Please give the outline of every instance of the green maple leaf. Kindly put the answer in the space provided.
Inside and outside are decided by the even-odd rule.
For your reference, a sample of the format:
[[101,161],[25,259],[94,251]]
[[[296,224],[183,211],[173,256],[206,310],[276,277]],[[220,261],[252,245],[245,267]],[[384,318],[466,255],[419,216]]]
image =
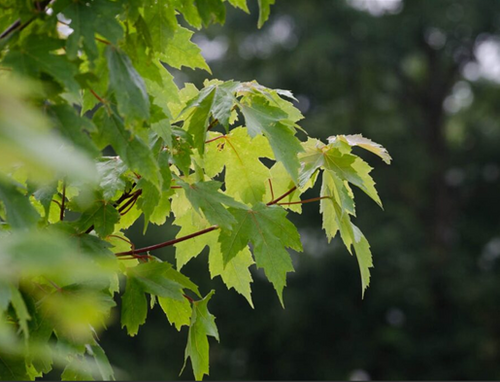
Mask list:
[[70,26],[74,31],[68,36],[66,48],[68,57],[72,60],[77,58],[78,50],[82,45],[91,62],[97,59],[99,54],[94,34],[98,33],[115,45],[123,35],[123,30],[121,26],[115,18],[116,14],[120,12],[121,7],[118,3],[104,0],[95,2],[72,2],[66,7],[62,13],[71,20]]
[[324,198],[320,202],[320,209],[323,219],[323,227],[329,242],[334,238],[339,230],[342,238],[347,249],[351,252],[351,247],[353,240],[353,234],[350,220],[348,210],[342,208],[342,202],[346,199],[350,199],[350,202],[344,201],[351,204],[354,210],[354,203],[343,183],[333,171],[327,170],[323,172],[323,179],[320,196]]
[[392,159],[388,152],[384,147],[377,143],[369,139],[364,137],[360,134],[355,135],[341,135],[328,137],[329,143],[335,143],[336,140],[341,140],[349,144],[351,147],[358,146],[364,149],[373,153],[381,158],[385,163],[390,164]]
[[164,52],[174,35],[178,27],[177,20],[175,16],[175,10],[168,0],[149,0],[145,2],[144,11],[144,19],[150,34],[154,51],[159,53]]
[[295,183],[298,183],[298,177],[300,165],[298,154],[303,151],[301,143],[295,136],[295,129],[292,122],[288,120],[288,114],[280,108],[272,105],[268,100],[261,96],[248,98],[249,103],[241,103],[239,104],[245,120],[250,136],[255,136],[262,133],[268,139],[274,154],[275,158],[283,164]]
[[100,237],[106,237],[114,232],[115,226],[120,221],[120,214],[113,205],[106,202],[96,201],[92,206],[85,211],[76,223],[77,226],[80,231],[84,231],[93,225],[96,232]]
[[169,322],[176,327],[179,332],[183,326],[189,326],[192,313],[191,304],[187,299],[179,300],[181,301],[170,298],[164,297],[159,297],[158,301],[162,309],[166,315]]
[[53,117],[53,120],[58,128],[59,131],[76,146],[84,150],[93,157],[95,158],[99,156],[100,152],[87,133],[96,131],[96,128],[88,118],[79,116],[74,108],[69,105],[65,104],[63,105],[56,105],[50,106],[47,110],[48,114]]
[[248,5],[247,4],[247,0],[229,0],[229,3],[235,7],[237,7],[241,9],[247,13],[249,13]]
[[145,323],[147,315],[147,300],[141,285],[134,277],[128,277],[125,292],[122,297],[121,326],[127,328],[128,335],[135,336],[138,332],[139,326]]
[[199,13],[195,3],[190,0],[171,0],[172,3],[179,12],[182,13],[186,21],[192,26],[198,29],[202,28],[202,21]]
[[227,135],[223,138],[208,144],[205,161],[208,176],[214,176],[222,171],[224,165],[226,169],[225,178],[225,184],[227,192],[245,203],[253,205],[263,201],[263,196],[268,186],[267,181],[270,177],[269,169],[261,162],[259,158],[266,157],[273,157],[268,143],[264,137],[259,135],[251,139],[244,128],[239,127],[234,129]]
[[2,61],[5,66],[10,67],[20,74],[37,78],[43,73],[47,73],[51,76],[71,93],[77,95],[79,90],[79,86],[74,77],[78,72],[77,65],[69,62],[66,56],[50,53],[62,48],[64,44],[64,40],[59,40],[47,37],[41,35],[31,34],[20,45],[10,49]]
[[372,169],[369,165],[360,158],[354,155],[341,153],[332,147],[325,155],[325,168],[334,171],[341,179],[353,184],[362,190],[376,202],[381,207],[382,203],[375,188],[375,183],[369,174]]
[[190,358],[194,374],[196,380],[202,380],[203,376],[209,374],[209,347],[208,336],[212,336],[219,341],[219,334],[215,322],[215,318],[208,310],[207,304],[215,292],[212,290],[204,299],[192,302],[192,314],[188,336],[188,340],[185,352],[185,359],[183,371],[187,363],[188,358]]
[[369,165],[360,158],[350,153],[350,146],[346,143],[340,140],[333,144],[326,145],[315,139],[311,139],[303,144],[305,151],[299,155],[301,163],[301,171],[299,177],[299,184],[303,184],[320,168],[326,169],[335,172],[340,179],[355,185],[363,191],[369,196],[378,204],[382,206],[381,201],[375,188],[375,183],[369,174],[372,169]]
[[[182,303],[185,299],[183,289],[190,289],[199,296],[199,292],[197,286],[186,277],[174,269],[167,262],[151,261],[153,262],[143,263],[127,269],[127,286],[124,294],[122,298],[122,327],[126,326],[130,336],[137,334],[139,326],[145,322],[147,314],[147,301],[144,293],[151,294],[159,298],[160,303],[164,306],[170,320],[177,325],[183,324],[182,318],[185,312],[170,312],[167,306],[182,307]],[[177,301],[176,304],[171,301]]]
[[279,206],[267,206],[261,203],[257,205],[250,211],[230,209],[231,214],[236,218],[237,222],[231,231],[222,229],[219,239],[225,265],[251,242],[254,246],[253,252],[257,266],[264,269],[266,276],[273,284],[283,306],[282,292],[286,282],[286,274],[293,271],[291,259],[286,247],[292,248],[297,251],[303,251],[299,235],[294,225],[286,219],[287,212]]
[[354,247],[355,252],[358,262],[361,275],[362,289],[362,297],[370,281],[370,273],[369,268],[373,267],[372,257],[369,244],[365,237],[361,232],[351,221],[349,215],[354,215],[354,203],[352,195],[345,182],[340,179],[335,172],[326,169],[323,174],[323,181],[320,195],[327,198],[321,200],[320,204],[320,208],[323,218],[323,227],[329,241],[336,236],[336,233],[340,231],[341,237],[347,249],[352,255],[352,247]]
[[143,78],[142,78],[134,67],[129,57],[119,49],[109,45],[106,50],[106,56],[108,61],[109,77],[109,81],[110,92],[114,94],[118,105],[118,110],[127,120],[132,119],[145,120],[149,118],[150,114],[150,107],[149,98]]
[[225,22],[226,10],[224,4],[222,0],[198,0],[196,3],[198,10],[199,14],[204,25],[207,27],[212,23],[218,23],[222,24]]
[[[177,269],[181,269],[188,261],[200,254],[207,245],[209,246],[214,240],[217,241],[217,232],[211,232],[202,236],[198,236],[188,240],[175,244],[176,253],[175,251]],[[207,220],[194,211],[180,216],[177,216],[173,224],[182,228],[180,230],[176,236],[177,238],[189,235],[196,232],[209,227],[210,226]]]
[[0,375],[4,380],[9,381],[24,381],[32,379],[29,377],[25,359],[23,357],[6,352],[2,352],[0,355],[2,361],[0,363]]
[[210,223],[224,228],[231,229],[232,225],[236,222],[235,218],[228,211],[224,206],[236,208],[247,209],[246,206],[236,201],[229,196],[224,194],[219,191],[221,183],[216,181],[209,181],[207,182],[200,182],[189,184],[184,182],[180,183],[181,187],[184,189],[187,199],[192,203],[193,207],[197,212],[201,211]]
[[117,192],[124,190],[126,183],[125,179],[123,175],[128,169],[124,162],[118,157],[101,157],[96,165],[99,177],[99,185],[102,190],[103,194],[105,200],[110,200],[115,197]]
[[4,204],[6,211],[7,221],[11,226],[12,228],[25,229],[33,228],[40,218],[40,216],[33,207],[29,201],[29,198],[19,192],[14,185],[4,183],[2,179],[0,182],[0,199]]
[[74,356],[64,369],[61,375],[61,381],[90,381],[94,380],[92,374],[91,367],[88,362],[88,360],[80,356]]
[[203,69],[210,73],[211,73],[210,69],[205,60],[201,54],[201,49],[195,44],[191,42],[191,38],[194,33],[186,28],[178,27],[173,37],[163,49],[162,60],[169,65],[180,70],[184,66],[194,69],[198,68]]
[[28,311],[24,300],[19,290],[15,287],[11,286],[10,290],[11,298],[11,303],[13,307],[15,312],[21,329],[23,333],[25,338],[27,339],[29,338],[28,321],[32,319]]
[[93,356],[100,374],[103,381],[113,381],[115,380],[113,368],[111,366],[109,360],[101,346],[98,344],[90,346],[86,350]]
[[129,274],[134,276],[134,277],[141,287],[143,291],[152,294],[156,296],[167,297],[179,300],[183,300],[182,290],[179,284],[165,277],[162,269],[158,267],[156,263],[147,263],[145,264],[141,264],[133,268],[133,271],[129,270]]
[[270,13],[270,6],[274,4],[276,0],[258,0],[259,8],[259,15],[258,26],[260,29],[267,20],[268,20]]
[[101,109],[94,115],[94,120],[98,128],[99,139],[105,142],[104,146],[110,143],[120,157],[131,170],[140,173],[146,179],[160,189],[161,179],[161,175],[159,171],[158,163],[155,159],[148,145],[141,140],[138,136],[132,137],[131,133],[125,129],[123,120],[115,113],[108,115],[105,109]]
[[252,308],[254,307],[251,296],[251,284],[253,281],[249,268],[254,262],[250,251],[248,247],[246,247],[224,265],[223,258],[219,243],[211,244],[209,258],[209,267],[211,278],[218,276],[220,276],[228,289],[234,288],[235,290],[246,298]]
[[157,187],[154,184],[142,178],[137,182],[137,187],[143,191],[137,203],[139,209],[143,211],[144,215],[144,233],[145,233],[149,222],[151,217],[159,203],[161,198],[161,194]]
[[364,294],[370,282],[370,272],[369,268],[373,267],[372,255],[370,250],[370,246],[366,238],[356,226],[352,223],[352,227],[354,235],[354,239],[353,244],[358,262],[359,267],[361,275],[362,293],[362,297],[364,297]]
[[236,102],[236,98],[234,94],[240,83],[230,81],[222,83],[218,83],[210,85],[201,90],[198,94],[187,103],[184,109],[181,113],[181,116],[189,111],[192,113],[186,118],[187,129],[193,136],[194,143],[200,154],[204,154],[204,148],[210,115],[228,130],[229,126],[229,121],[233,107]]

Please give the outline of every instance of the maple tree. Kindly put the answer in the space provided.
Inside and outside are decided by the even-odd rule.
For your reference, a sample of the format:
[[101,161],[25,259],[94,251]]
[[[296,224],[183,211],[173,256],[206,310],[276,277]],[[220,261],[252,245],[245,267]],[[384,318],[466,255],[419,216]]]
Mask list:
[[[302,251],[299,233],[287,217],[289,212],[302,213],[302,204],[318,202],[329,241],[339,233],[348,251],[356,256],[361,274],[362,294],[369,284],[372,258],[368,241],[350,219],[356,215],[352,184],[381,205],[368,164],[351,151],[355,146],[369,151],[390,163],[391,158],[383,147],[359,135],[333,136],[325,143],[307,136],[297,123],[304,117],[294,105],[292,92],[270,89],[255,82],[207,80],[201,90],[190,84],[178,90],[168,67],[210,70],[191,38],[194,32],[180,25],[181,16],[194,29],[225,21],[226,5],[223,0],[71,0],[33,1],[1,0],[0,75],[0,379],[33,379],[49,372],[54,365],[63,369],[62,379],[114,379],[113,372],[96,334],[104,329],[116,307],[115,297],[121,300],[120,324],[134,337],[147,319],[148,310],[158,306],[178,330],[188,326],[185,367],[189,358],[196,380],[209,373],[209,336],[220,340],[214,318],[207,306],[215,291],[203,295],[195,283],[181,272],[183,266],[208,246],[210,277],[220,276],[228,288],[233,288],[252,304],[250,266],[261,268],[275,289],[282,305],[287,273],[294,271],[288,250]],[[145,233],[149,223],[163,225],[171,215],[179,229],[176,239],[137,249],[124,232],[143,215]],[[154,250],[173,245],[176,251],[176,266],[154,256]],[[259,28],[268,19],[273,0],[259,0]],[[321,195],[307,200],[300,197],[320,180]],[[249,13],[246,0],[228,0],[231,5]]]

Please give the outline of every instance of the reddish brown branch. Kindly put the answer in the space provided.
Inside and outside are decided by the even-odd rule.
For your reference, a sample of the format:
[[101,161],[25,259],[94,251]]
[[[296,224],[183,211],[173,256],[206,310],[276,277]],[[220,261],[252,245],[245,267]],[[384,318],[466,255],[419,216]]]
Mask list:
[[270,179],[268,179],[269,184],[270,188],[271,196],[271,200],[274,200],[275,198],[273,189],[272,180]]
[[[142,190],[139,190],[132,194],[129,200],[121,207],[118,210],[122,216],[129,212],[132,209],[140,195],[142,194]],[[127,208],[128,206],[128,210]]]
[[[134,193],[131,194],[131,192],[136,185],[135,183],[133,184],[132,185],[131,190],[127,192],[122,193],[124,194],[112,205],[116,208],[121,203],[125,200],[134,197],[137,193],[141,192],[142,194],[142,190],[139,190]],[[88,234],[94,229],[94,225],[92,225],[84,232],[87,234]],[[120,209],[119,212],[121,212]]]
[[92,89],[89,88],[89,90],[93,96],[97,99],[103,104],[107,104],[107,102],[101,97]]
[[134,250],[124,252],[120,252],[115,254],[117,256],[125,256],[134,255],[151,251],[169,246],[171,246],[198,236],[211,232],[219,228],[219,226],[215,225],[200,231],[172,240],[162,243]]
[[52,202],[56,203],[60,208],[62,207],[60,202],[58,202],[58,201],[53,199]]
[[65,181],[63,181],[62,196],[62,201],[60,207],[60,221],[63,221],[64,219],[65,206],[66,192],[66,185]]
[[209,140],[205,141],[206,144],[220,139],[225,138],[227,137],[225,135],[221,135],[219,136],[218,136]]
[[276,204],[286,197],[287,196],[294,192],[297,188],[298,187],[294,186],[288,191],[276,199],[271,201],[268,204],[267,202],[267,206],[270,206]]
[[292,205],[309,203],[318,201],[324,199],[331,198],[328,196],[324,196],[322,197],[317,197],[305,200],[298,201],[294,202],[290,202],[276,203],[274,204],[281,205]]
[[209,125],[207,129],[207,131],[211,130],[212,128],[216,126],[219,121],[217,120],[219,119],[214,119]]
[[121,240],[125,242],[130,245],[131,249],[133,250],[135,249],[135,245],[129,240],[126,238],[116,235],[113,234],[108,236],[109,237],[113,237]]
[[102,43],[107,45],[111,45],[111,43],[103,39],[96,37],[95,36],[95,40]]

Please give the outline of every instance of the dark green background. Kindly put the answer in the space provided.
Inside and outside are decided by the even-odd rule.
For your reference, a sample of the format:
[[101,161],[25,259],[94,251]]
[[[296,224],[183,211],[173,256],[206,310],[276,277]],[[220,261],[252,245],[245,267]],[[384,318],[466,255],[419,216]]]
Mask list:
[[[375,168],[373,174],[385,208],[383,212],[361,192],[356,192],[359,217],[355,221],[371,242],[375,265],[370,288],[361,301],[360,277],[356,262],[337,239],[328,246],[322,231],[317,204],[308,205],[303,215],[291,216],[301,231],[305,252],[293,255],[296,273],[291,275],[285,293],[286,310],[282,309],[271,285],[254,269],[254,310],[234,291],[228,292],[220,280],[209,281],[206,253],[187,264],[184,271],[200,284],[203,294],[214,288],[218,291],[210,304],[220,330],[221,344],[211,343],[211,379],[339,379],[360,378],[383,379],[500,379],[500,206],[500,85],[479,75],[476,59],[485,59],[484,47],[495,47],[494,35],[500,36],[500,2],[493,0],[403,0],[402,8],[377,16],[351,6],[344,0],[278,0],[269,22],[259,31],[256,27],[256,7],[251,0],[252,15],[229,10],[227,25],[199,32],[198,41],[207,47],[212,58],[225,44],[228,51],[217,60],[209,61],[215,79],[257,80],[267,86],[292,90],[300,99],[306,118],[301,125],[314,137],[325,138],[334,134],[362,133],[387,147],[395,161],[388,167],[370,153],[361,153]],[[187,331],[178,332],[170,326],[159,308],[155,308],[136,338],[128,338],[116,319],[101,340],[112,362],[123,372],[118,378],[135,379],[177,379],[182,365]],[[174,238],[176,227],[150,227],[147,237],[141,237],[142,221],[134,226],[136,247]],[[208,74],[186,70],[175,75],[179,82],[192,81],[199,85]],[[171,248],[156,252],[159,257],[174,260]],[[192,379],[190,369],[179,378]]]

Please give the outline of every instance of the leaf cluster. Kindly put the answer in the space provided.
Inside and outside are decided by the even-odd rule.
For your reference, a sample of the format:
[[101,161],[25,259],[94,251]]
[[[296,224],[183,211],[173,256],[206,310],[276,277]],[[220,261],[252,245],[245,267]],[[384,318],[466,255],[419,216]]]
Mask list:
[[[300,213],[302,204],[319,200],[326,234],[330,240],[339,232],[350,253],[353,247],[360,266],[363,293],[368,284],[372,258],[367,240],[350,219],[355,216],[353,184],[381,205],[367,163],[350,151],[357,145],[390,162],[390,156],[380,145],[360,136],[334,136],[326,144],[312,138],[299,140],[301,115],[290,92],[270,89],[255,82],[207,80],[201,90],[190,84],[179,90],[168,68],[210,69],[191,38],[194,32],[180,25],[181,20],[196,29],[225,21],[226,6],[223,0],[92,0],[18,1],[3,0],[0,27],[5,31],[0,39],[0,300],[0,378],[5,379],[34,379],[50,371],[54,365],[63,368],[62,380],[114,379],[113,372],[96,334],[108,324],[117,297],[121,298],[121,325],[133,337],[147,318],[148,310],[158,305],[176,329],[188,328],[185,361],[190,360],[196,380],[209,373],[209,337],[219,338],[215,320],[207,306],[215,291],[202,295],[194,282],[181,273],[182,267],[208,246],[210,277],[220,276],[228,288],[233,288],[247,299],[252,308],[250,267],[262,268],[275,289],[282,305],[287,273],[294,271],[289,250],[303,251],[298,230],[287,218],[288,211]],[[170,216],[180,229],[175,239],[139,249],[126,237],[126,230],[142,216],[145,233],[149,224],[163,225]],[[176,267],[150,253],[165,246],[176,246]],[[314,185],[322,174],[321,195],[313,200],[301,200],[301,195]],[[264,23],[275,0],[260,0],[259,27]],[[228,0],[231,5],[248,12],[246,0]]]

